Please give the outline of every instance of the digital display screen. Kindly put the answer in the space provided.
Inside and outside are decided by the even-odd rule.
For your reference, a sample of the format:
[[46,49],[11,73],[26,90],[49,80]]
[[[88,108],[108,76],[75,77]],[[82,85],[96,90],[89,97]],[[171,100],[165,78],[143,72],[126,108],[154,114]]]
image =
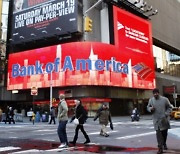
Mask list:
[[78,0],[25,0],[14,0],[13,4],[13,8],[12,27],[11,39],[12,44],[16,44],[24,42],[32,41],[49,37],[68,34],[71,33],[77,32],[79,31],[78,26]]
[[[51,82],[53,87],[63,86],[90,85],[109,86],[113,86],[133,88],[138,88],[151,89],[155,87],[153,67],[151,68],[146,64],[150,63],[148,58],[138,61],[139,55],[134,54],[133,56],[126,54],[120,52],[119,48],[113,45],[96,42],[72,42],[74,43],[69,43],[41,48],[17,53],[10,54],[8,62],[8,79],[7,88],[8,90],[19,89],[29,89],[32,87],[43,88],[50,87]],[[139,75],[138,73],[142,73],[141,70],[142,67],[147,67],[147,70],[151,69],[151,73],[146,76]]]
[[[150,22],[120,8],[113,6],[114,24],[114,34],[115,46],[119,49],[119,53],[122,55],[127,55],[130,60],[131,60],[132,70],[132,75],[137,74],[138,83],[137,84],[139,85],[141,81],[148,81],[155,82],[155,78],[154,61],[152,49],[152,31]],[[146,85],[145,88],[149,88]],[[136,84],[134,81],[134,85]]]

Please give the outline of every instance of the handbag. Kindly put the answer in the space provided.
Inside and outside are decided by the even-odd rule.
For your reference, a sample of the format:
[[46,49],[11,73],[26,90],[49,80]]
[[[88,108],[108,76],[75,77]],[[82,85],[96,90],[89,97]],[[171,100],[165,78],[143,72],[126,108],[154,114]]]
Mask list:
[[79,119],[75,118],[73,121],[74,124],[77,125],[79,124]]

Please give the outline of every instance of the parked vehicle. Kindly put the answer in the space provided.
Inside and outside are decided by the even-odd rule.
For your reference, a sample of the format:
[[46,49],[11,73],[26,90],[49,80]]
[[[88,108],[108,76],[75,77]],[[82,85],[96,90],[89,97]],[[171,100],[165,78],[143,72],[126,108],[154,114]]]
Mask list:
[[171,114],[170,115],[171,120],[172,119],[176,119],[176,120],[180,119],[180,108],[174,107],[172,110]]
[[138,108],[134,108],[131,115],[131,119],[132,123],[134,121],[139,121],[140,117],[139,112],[137,109]]
[[133,114],[131,115],[131,119],[132,123],[134,121],[139,121],[140,117],[140,115],[138,114]]

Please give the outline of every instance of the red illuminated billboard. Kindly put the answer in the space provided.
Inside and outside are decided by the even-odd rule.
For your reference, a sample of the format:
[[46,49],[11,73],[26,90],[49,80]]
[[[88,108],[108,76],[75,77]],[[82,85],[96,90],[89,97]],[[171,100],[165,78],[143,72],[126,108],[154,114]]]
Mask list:
[[115,6],[113,6],[114,24],[114,34],[115,46],[119,49],[119,53],[122,55],[128,55],[130,60],[131,60],[132,70],[132,74],[137,74],[138,79],[140,79],[143,81],[153,81],[155,77],[154,70],[154,60],[152,50],[152,33],[151,26],[150,22],[139,17],[133,14],[119,8]]
[[[137,56],[131,56],[127,53],[121,53],[118,47],[113,45],[95,42],[75,42],[73,43],[69,43],[42,48],[11,54],[9,55],[8,66],[8,79],[7,88],[8,90],[19,89],[29,89],[32,87],[42,88],[49,87],[52,80],[52,87],[65,86],[88,85],[113,86],[133,88],[139,88],[150,89],[154,88],[155,84],[154,77],[154,72],[151,72],[151,74],[145,78],[140,77],[133,68],[142,63],[147,64],[149,63],[149,58],[146,58],[140,61],[136,60],[140,58]],[[153,70],[153,67],[146,66]],[[136,63],[133,61],[138,61]]]

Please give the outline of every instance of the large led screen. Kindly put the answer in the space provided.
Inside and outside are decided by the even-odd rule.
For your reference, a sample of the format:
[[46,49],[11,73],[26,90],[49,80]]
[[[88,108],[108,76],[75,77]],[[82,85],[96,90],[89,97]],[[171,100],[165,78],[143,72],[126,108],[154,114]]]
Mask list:
[[115,6],[113,6],[114,24],[114,34],[115,46],[120,49],[119,50],[119,54],[122,55],[128,55],[132,65],[132,74],[136,73],[138,82],[145,81],[149,81],[153,82],[155,77],[154,70],[154,60],[152,50],[152,31],[150,22],[134,15],[130,13]]
[[78,27],[78,0],[14,0],[13,11],[12,24],[12,28],[11,39],[13,44],[35,40],[41,39],[43,38],[61,35],[72,33],[80,31]]
[[[51,83],[53,87],[64,86],[87,85],[112,86],[124,87],[133,88],[139,88],[152,89],[155,85],[153,73],[148,76],[141,78],[136,71],[136,67],[145,66],[149,69],[154,70],[148,66],[149,58],[141,59],[141,62],[136,60],[140,57],[134,55],[132,56],[125,52],[123,53],[120,52],[119,48],[113,45],[96,42],[75,42],[73,43],[69,43],[42,48],[15,53],[9,55],[8,66],[8,81],[7,86],[8,90],[19,89],[29,89],[32,87],[42,88],[49,87]],[[132,61],[136,61],[136,62],[132,63]]]

